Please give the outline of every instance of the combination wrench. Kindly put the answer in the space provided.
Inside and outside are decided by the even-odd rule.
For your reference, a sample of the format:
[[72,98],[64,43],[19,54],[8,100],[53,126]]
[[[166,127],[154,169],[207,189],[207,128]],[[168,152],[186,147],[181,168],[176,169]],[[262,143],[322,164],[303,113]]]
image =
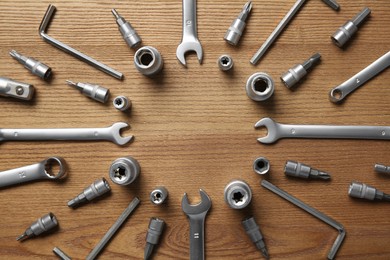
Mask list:
[[367,139],[390,140],[390,126],[346,126],[324,125],[303,125],[281,124],[276,122],[270,118],[264,118],[255,123],[255,128],[266,127],[268,132],[267,136],[256,139],[261,143],[268,144],[273,143],[282,138],[312,138],[319,139],[317,138],[332,139]]
[[96,140],[105,140],[110,141],[119,145],[123,145],[129,142],[133,137],[133,136],[122,137],[120,134],[121,129],[130,126],[126,123],[122,122],[118,122],[107,128],[70,128],[38,129],[0,129],[0,141],[38,141],[61,140],[91,141]]
[[390,66],[390,51],[389,51],[364,69],[340,85],[332,89],[329,93],[329,97],[330,101],[336,103],[340,102],[349,94],[364,84],[372,78]]

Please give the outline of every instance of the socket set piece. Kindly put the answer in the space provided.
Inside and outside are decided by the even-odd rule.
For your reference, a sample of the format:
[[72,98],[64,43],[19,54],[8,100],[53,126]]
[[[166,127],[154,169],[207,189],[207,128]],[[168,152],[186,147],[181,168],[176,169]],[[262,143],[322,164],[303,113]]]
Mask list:
[[16,81],[8,78],[2,77],[0,77],[0,96],[11,97],[23,100],[31,100],[34,94],[35,90],[33,85]]
[[66,83],[70,86],[74,87],[77,89],[84,95],[99,102],[104,103],[108,100],[110,93],[109,89],[103,87],[98,85],[88,83],[84,83],[78,82],[76,83],[66,79]]
[[241,180],[233,180],[225,186],[224,193],[224,199],[225,201],[229,206],[230,207],[234,209],[242,209],[246,207],[250,204],[252,197],[252,192],[250,186],[245,182]]
[[115,18],[118,26],[118,28],[123,38],[127,44],[130,48],[135,48],[140,45],[142,41],[141,39],[135,30],[128,21],[127,21],[121,16],[118,13],[115,9],[112,9],[111,11]]
[[246,21],[251,11],[252,7],[252,3],[253,2],[249,1],[244,5],[242,10],[238,16],[232,23],[226,33],[224,37],[224,40],[228,42],[229,44],[233,45],[237,45],[241,37],[246,25]]
[[380,164],[375,164],[374,166],[374,170],[379,173],[383,173],[390,174],[390,166],[388,166]]
[[268,173],[270,169],[270,163],[268,159],[264,157],[259,157],[255,159],[253,163],[253,168],[254,172],[260,175],[263,175]]
[[232,57],[229,55],[224,54],[219,57],[217,63],[221,71],[228,71],[233,68],[234,63]]
[[337,11],[340,9],[340,5],[334,0],[322,0],[322,1],[334,10]]
[[370,200],[379,200],[390,201],[390,194],[387,194],[371,186],[367,185],[366,184],[354,181],[350,184],[349,188],[348,193],[350,197],[365,199]]
[[351,20],[348,21],[335,32],[331,37],[332,41],[339,47],[342,48],[357,31],[359,26],[364,22],[369,15],[370,15],[371,11],[370,9],[366,7]]
[[53,250],[54,253],[62,260],[71,260],[71,257],[70,257],[59,248],[58,247],[54,247]]
[[298,64],[293,67],[281,76],[281,80],[287,88],[291,88],[307,75],[309,69],[311,69],[314,65],[318,64],[322,56],[318,53],[316,53],[303,63],[302,64]]
[[158,73],[162,70],[163,66],[163,60],[161,55],[156,48],[150,46],[146,46],[137,50],[134,56],[134,63],[137,70],[142,74],[146,76],[152,76]]
[[135,181],[136,180],[140,173],[140,166],[138,162],[138,161],[131,157],[123,157],[115,160],[111,165],[109,171],[110,180],[119,185],[128,185]]
[[26,231],[15,240],[19,241],[23,241],[29,238],[37,236],[54,228],[59,225],[57,219],[53,213],[48,213],[33,223],[30,227],[25,230]]
[[154,246],[158,245],[160,237],[164,229],[165,225],[165,224],[164,220],[157,218],[152,217],[154,218],[151,218],[149,223],[148,230],[146,237],[146,245],[144,251],[144,260],[146,260],[150,259],[153,252]]
[[161,186],[153,190],[150,194],[150,200],[153,204],[158,205],[164,203],[168,196],[168,191],[165,187]]
[[306,179],[317,179],[328,180],[332,177],[328,173],[312,168],[309,166],[299,162],[291,161],[287,161],[285,165],[284,171],[285,175],[293,177],[301,178]]
[[81,193],[73,199],[68,202],[68,207],[76,208],[82,204],[92,200],[112,190],[111,189],[109,184],[104,177],[101,179],[97,180],[89,186]]
[[24,56],[12,49],[9,53],[12,57],[20,63],[28,70],[33,74],[45,80],[48,80],[51,76],[52,69],[48,66],[38,61],[33,58]]
[[131,108],[132,104],[130,100],[126,97],[124,96],[118,96],[114,98],[113,103],[114,107],[118,110],[123,112],[129,110]]
[[247,81],[246,86],[246,92],[248,97],[255,101],[264,101],[268,99],[273,95],[274,91],[274,82],[272,78],[267,74],[262,72],[258,73],[256,73],[250,76]]
[[253,216],[249,218],[247,218],[242,221],[242,224],[247,234],[251,240],[256,246],[257,249],[261,251],[263,256],[267,259],[269,259],[269,256],[268,251],[264,242],[262,234],[259,227],[256,222]]

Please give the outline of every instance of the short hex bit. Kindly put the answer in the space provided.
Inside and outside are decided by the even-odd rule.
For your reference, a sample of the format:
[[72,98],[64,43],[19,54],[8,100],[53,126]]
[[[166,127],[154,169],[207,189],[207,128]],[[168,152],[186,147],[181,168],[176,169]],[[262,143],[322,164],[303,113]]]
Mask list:
[[78,207],[82,204],[92,200],[103,195],[104,194],[110,191],[111,189],[108,182],[107,182],[105,178],[104,178],[97,180],[89,186],[81,193],[73,199],[68,202],[68,206],[74,208]]
[[328,180],[332,177],[328,173],[312,168],[312,167],[299,162],[291,161],[287,161],[284,169],[285,175],[295,177],[307,179],[313,178],[314,179],[319,179]]
[[148,230],[146,238],[146,244],[144,252],[144,260],[150,259],[151,256],[153,252],[154,246],[158,244],[159,242],[160,235],[161,235],[165,226],[165,224],[164,220],[157,218],[151,218],[149,223]]
[[33,74],[45,80],[48,80],[51,76],[52,69],[48,66],[43,63],[38,61],[33,58],[24,56],[12,49],[9,53],[12,57],[20,63],[28,70]]
[[15,240],[20,241],[22,241],[32,237],[37,236],[54,228],[59,225],[57,219],[53,213],[48,213],[33,223],[30,227],[25,230],[26,231]]
[[246,232],[250,238],[252,242],[256,245],[257,249],[261,251],[263,255],[266,259],[269,259],[269,255],[261,233],[259,227],[256,222],[253,216],[249,218],[247,218],[242,221],[242,224]]

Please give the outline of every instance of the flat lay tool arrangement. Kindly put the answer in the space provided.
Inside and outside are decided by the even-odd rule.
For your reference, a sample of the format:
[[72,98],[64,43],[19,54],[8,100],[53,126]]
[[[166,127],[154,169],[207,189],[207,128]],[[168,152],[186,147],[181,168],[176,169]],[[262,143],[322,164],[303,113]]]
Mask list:
[[[200,2],[196,0],[128,2],[75,1],[46,3],[14,2],[0,2],[0,56],[0,105],[2,120],[0,139],[3,158],[0,162],[1,222],[0,255],[8,259],[202,259],[389,259],[390,225],[389,215],[390,189],[390,115],[388,111],[390,51],[390,3],[386,1],[301,0],[230,2]],[[296,207],[316,218],[298,212]]]

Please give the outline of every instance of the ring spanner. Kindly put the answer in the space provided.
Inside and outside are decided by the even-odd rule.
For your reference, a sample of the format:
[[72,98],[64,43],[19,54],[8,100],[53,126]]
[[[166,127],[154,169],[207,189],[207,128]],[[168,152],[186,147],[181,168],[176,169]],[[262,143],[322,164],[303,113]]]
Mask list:
[[303,125],[281,124],[276,122],[270,118],[264,118],[255,123],[255,128],[265,127],[268,131],[267,136],[256,139],[261,143],[268,144],[273,143],[282,138],[310,138],[339,139],[367,139],[390,140],[390,126],[346,126],[324,125]]

